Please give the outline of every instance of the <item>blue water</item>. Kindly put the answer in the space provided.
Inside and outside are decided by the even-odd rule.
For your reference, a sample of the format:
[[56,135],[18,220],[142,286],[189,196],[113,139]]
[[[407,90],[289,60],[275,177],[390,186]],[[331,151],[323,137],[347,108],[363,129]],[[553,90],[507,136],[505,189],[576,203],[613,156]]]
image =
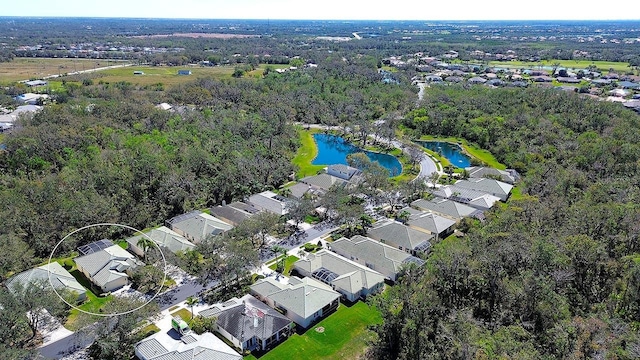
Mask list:
[[343,164],[348,165],[346,159],[349,154],[360,152],[364,152],[368,156],[371,161],[376,161],[390,171],[390,177],[399,175],[402,171],[402,166],[397,158],[391,155],[372,152],[361,149],[347,142],[342,137],[326,134],[314,134],[313,136],[318,148],[318,153],[316,157],[312,162],[313,165],[324,165]]
[[471,166],[471,159],[467,155],[463,153],[458,145],[453,143],[436,141],[420,141],[419,143],[424,147],[437,153],[446,158],[451,164],[460,168],[465,168]]

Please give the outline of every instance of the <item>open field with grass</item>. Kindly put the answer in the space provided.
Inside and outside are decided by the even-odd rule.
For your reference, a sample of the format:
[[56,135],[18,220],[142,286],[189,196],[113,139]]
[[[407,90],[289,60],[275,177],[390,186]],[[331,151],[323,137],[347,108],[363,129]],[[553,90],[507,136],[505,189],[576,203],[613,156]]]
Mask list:
[[521,68],[537,68],[541,65],[545,67],[550,67],[557,62],[562,67],[570,69],[585,69],[591,65],[595,65],[598,69],[598,70],[608,72],[610,68],[617,72],[623,72],[630,71],[629,63],[623,62],[593,61],[587,60],[545,60],[538,62],[512,61],[507,62],[499,61],[493,61],[489,62],[489,66],[496,67]]
[[313,165],[311,164],[313,160],[317,155],[318,151],[317,147],[313,138],[313,133],[318,131],[313,129],[308,130],[304,130],[300,128],[299,131],[301,146],[298,150],[293,160],[293,164],[298,167],[298,171],[296,173],[296,177],[299,179],[308,176],[315,175],[320,170],[326,166],[320,165]]
[[4,84],[22,80],[39,79],[46,76],[55,75],[115,65],[124,62],[120,61],[100,59],[52,58],[16,58],[10,62],[0,63],[0,83]]
[[[366,303],[360,301],[349,307],[342,303],[337,311],[309,329],[302,335],[295,334],[272,350],[260,357],[261,360],[292,359],[304,358],[308,360],[320,359],[333,360],[356,359],[364,353],[368,340],[373,338],[374,334],[368,330],[368,326],[381,322],[381,318],[377,309],[369,307]],[[253,356],[248,356],[244,359],[253,360],[257,358]],[[319,328],[323,328],[322,333],[315,330]]]

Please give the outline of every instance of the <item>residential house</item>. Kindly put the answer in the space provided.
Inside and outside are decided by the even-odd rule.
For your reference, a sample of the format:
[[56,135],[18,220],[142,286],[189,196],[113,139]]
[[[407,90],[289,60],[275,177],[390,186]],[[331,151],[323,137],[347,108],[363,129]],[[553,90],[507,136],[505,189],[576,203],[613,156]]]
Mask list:
[[35,88],[48,85],[48,82],[44,80],[33,80],[29,81],[26,81],[25,84],[26,85],[30,87],[35,87]]
[[260,210],[250,205],[246,204],[242,202],[233,202],[225,206],[225,204],[210,208],[210,214],[215,217],[222,220],[227,223],[236,226],[245,220],[256,214]]
[[46,286],[52,285],[59,294],[66,293],[76,294],[76,302],[83,302],[86,298],[86,289],[65,269],[57,262],[53,262],[25,271],[15,275],[6,281],[6,285],[9,290],[13,292],[19,285],[24,286],[30,283],[40,283]]
[[260,210],[267,211],[281,216],[288,213],[287,202],[289,200],[282,196],[270,191],[264,191],[264,192],[250,196],[248,200],[255,207]]
[[298,181],[318,188],[326,191],[334,185],[344,185],[348,183],[348,182],[340,178],[326,173],[322,173],[317,175],[305,177]]
[[50,96],[46,94],[24,93],[15,97],[15,101],[25,104],[32,105],[36,105],[40,102],[47,100]]
[[300,199],[307,194],[311,194],[313,189],[314,188],[310,185],[299,182],[287,188],[290,192],[292,198]]
[[178,70],[178,75],[190,75],[192,74],[191,70],[180,69],[182,70]]
[[166,221],[166,225],[172,230],[185,238],[189,241],[197,244],[202,241],[207,237],[221,234],[233,228],[234,226],[209,214],[197,210],[184,214],[180,215]]
[[265,351],[270,349],[287,338],[291,334],[293,326],[292,321],[277,311],[271,308],[251,295],[246,295],[241,298],[233,298],[226,302],[214,305],[210,308],[199,312],[202,317],[216,317],[216,332],[232,343],[237,349],[253,351]]
[[420,213],[411,215],[407,223],[408,226],[416,230],[431,233],[438,239],[443,239],[453,233],[454,227],[457,221],[443,217],[431,212],[420,212]]
[[301,275],[319,280],[328,285],[343,295],[345,299],[351,302],[355,302],[359,299],[383,290],[385,277],[378,272],[330,251],[322,249],[316,253],[312,253],[294,263],[292,269],[296,271]]
[[469,178],[491,178],[498,179],[503,182],[510,184],[514,184],[517,180],[513,173],[508,172],[510,171],[495,169],[497,168],[478,166],[473,166],[465,168],[469,174]]
[[139,235],[131,237],[126,240],[128,244],[128,250],[141,257],[144,257],[145,253],[145,249],[139,243],[141,239],[146,239],[150,238],[154,243],[163,248],[167,249],[173,253],[195,249],[195,245],[179,234],[165,226],[161,226],[161,227],[153,229],[145,233],[146,237],[143,235]]
[[284,313],[285,316],[303,328],[307,328],[324,317],[336,310],[339,305],[340,294],[327,285],[308,277],[301,279],[292,275],[287,284],[282,283],[272,278],[260,279],[250,287],[250,293],[273,308]]
[[[244,358],[223,341],[213,334],[208,332],[198,335],[192,332],[179,338],[174,337],[165,332],[159,332],[148,337],[142,340],[135,345],[135,355],[141,360],[180,360],[184,359],[205,360],[241,360]],[[174,332],[173,329],[168,332]]]
[[428,234],[411,228],[397,221],[389,219],[383,219],[373,224],[371,228],[367,231],[367,236],[378,241],[414,255],[421,253],[427,253],[431,245],[431,240],[435,237],[431,234]]
[[487,80],[481,77],[473,77],[467,80],[467,82],[471,84],[483,84],[488,81]]
[[484,192],[492,195],[498,197],[502,201],[506,201],[508,198],[513,188],[513,185],[500,181],[494,179],[484,178],[472,178],[470,179],[457,181],[454,185],[459,188],[465,188],[478,191]]
[[74,259],[78,269],[89,280],[99,288],[103,292],[110,292],[128,284],[128,278],[131,271],[143,264],[139,261],[130,253],[118,245],[115,245],[84,255],[78,257]]
[[455,185],[448,185],[440,187],[432,191],[432,194],[438,197],[447,199],[465,204],[469,206],[483,211],[491,208],[495,203],[501,200],[497,197],[485,192],[479,191],[457,186]]
[[330,250],[346,258],[356,262],[380,273],[390,280],[395,282],[404,265],[411,263],[421,266],[425,263],[423,260],[396,248],[367,237],[356,235],[350,239],[343,237],[329,244]]
[[411,206],[422,211],[429,211],[444,217],[450,218],[456,221],[460,221],[462,218],[469,217],[478,217],[482,212],[477,209],[461,203],[447,199],[436,198],[432,200],[418,199],[411,203]]
[[328,166],[326,172],[328,174],[337,177],[346,181],[350,181],[354,176],[362,172],[356,168],[341,164],[334,164]]

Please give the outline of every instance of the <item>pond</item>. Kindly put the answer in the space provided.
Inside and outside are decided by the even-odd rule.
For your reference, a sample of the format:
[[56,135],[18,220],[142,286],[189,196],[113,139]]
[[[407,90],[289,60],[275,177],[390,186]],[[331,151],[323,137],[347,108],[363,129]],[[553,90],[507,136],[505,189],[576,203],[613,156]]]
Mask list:
[[461,168],[465,168],[471,166],[471,161],[470,157],[463,153],[461,147],[458,145],[453,143],[437,141],[420,141],[419,143],[424,147],[435,152],[444,157],[454,166]]
[[398,159],[391,155],[373,152],[362,149],[348,142],[341,137],[327,134],[314,134],[313,136],[318,149],[318,153],[316,157],[312,162],[313,165],[326,165],[341,164],[348,165],[346,159],[349,154],[360,152],[364,152],[368,156],[371,161],[376,161],[382,166],[389,170],[390,177],[399,175],[402,171],[402,166]]

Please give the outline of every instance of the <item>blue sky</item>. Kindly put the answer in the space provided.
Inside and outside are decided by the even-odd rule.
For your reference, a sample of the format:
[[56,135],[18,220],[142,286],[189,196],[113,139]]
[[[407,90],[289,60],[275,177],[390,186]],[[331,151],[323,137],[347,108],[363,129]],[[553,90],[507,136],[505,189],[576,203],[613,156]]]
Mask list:
[[355,0],[172,0],[143,1],[139,0],[104,0],[98,1],[76,0],[31,0],[27,2],[3,0],[1,15],[8,16],[45,16],[165,18],[248,19],[329,19],[352,20],[553,20],[557,19],[582,20],[640,19],[640,13],[629,9],[639,9],[638,0],[617,0],[609,8],[603,3],[597,2],[595,7],[588,2],[553,0],[521,1],[497,0],[455,0],[451,1],[437,0],[399,0],[395,1]]

